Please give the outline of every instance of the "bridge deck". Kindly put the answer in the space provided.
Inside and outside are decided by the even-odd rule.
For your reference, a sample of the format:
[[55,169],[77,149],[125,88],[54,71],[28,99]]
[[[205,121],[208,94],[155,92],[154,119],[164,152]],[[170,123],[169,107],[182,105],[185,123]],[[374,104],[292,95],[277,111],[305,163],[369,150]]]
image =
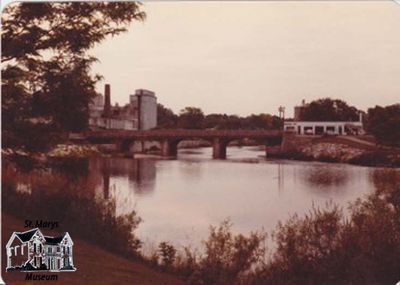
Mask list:
[[282,131],[278,130],[206,130],[184,129],[161,129],[159,130],[136,131],[122,130],[106,130],[85,132],[85,137],[89,138],[126,139],[151,138],[155,139],[170,138],[202,138],[206,139],[217,138],[257,138],[278,138],[282,137]]

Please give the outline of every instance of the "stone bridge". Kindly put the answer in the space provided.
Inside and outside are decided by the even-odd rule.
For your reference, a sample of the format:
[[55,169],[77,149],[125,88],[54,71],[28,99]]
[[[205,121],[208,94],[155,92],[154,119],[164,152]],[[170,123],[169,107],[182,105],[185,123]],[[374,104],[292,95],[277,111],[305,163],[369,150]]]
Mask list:
[[250,139],[255,140],[264,145],[280,144],[282,139],[282,131],[276,130],[205,130],[183,129],[157,129],[153,130],[139,131],[117,130],[111,130],[89,131],[84,134],[85,139],[92,143],[114,143],[118,145],[121,151],[125,151],[129,150],[131,144],[136,141],[158,141],[161,145],[161,151],[163,156],[176,156],[179,142],[185,140],[193,140],[200,139],[210,141],[213,149],[213,158],[218,159],[222,159],[226,158],[226,149],[230,141],[241,139]]

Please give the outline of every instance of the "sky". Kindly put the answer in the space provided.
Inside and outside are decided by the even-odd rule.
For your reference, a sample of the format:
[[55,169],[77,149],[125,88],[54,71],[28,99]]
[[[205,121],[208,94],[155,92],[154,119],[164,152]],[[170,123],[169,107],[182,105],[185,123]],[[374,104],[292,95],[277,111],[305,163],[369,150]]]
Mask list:
[[105,80],[98,84],[97,91],[103,92],[105,83],[111,84],[112,103],[127,104],[130,94],[141,88],[154,91],[160,103],[177,113],[186,106],[200,107],[205,113],[222,113],[244,115],[264,113],[277,114],[279,105],[286,107],[286,117],[293,117],[293,107],[304,99],[308,102],[320,98],[329,97],[342,100],[363,110],[376,105],[388,105],[400,102],[400,5],[391,1],[318,1],[212,2],[199,1],[195,2],[145,2],[142,8],[148,14],[145,22],[133,22],[126,33],[110,38],[94,48],[91,53],[101,60],[93,66],[93,72],[102,74]]

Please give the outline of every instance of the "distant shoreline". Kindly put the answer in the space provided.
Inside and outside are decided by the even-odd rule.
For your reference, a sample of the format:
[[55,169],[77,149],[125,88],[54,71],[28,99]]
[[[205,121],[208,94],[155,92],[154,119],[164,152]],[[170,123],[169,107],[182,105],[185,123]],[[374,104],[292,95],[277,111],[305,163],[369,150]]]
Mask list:
[[[374,145],[359,145],[350,139],[345,139],[342,137],[301,137],[297,139],[293,137],[289,139],[291,144],[296,147],[288,147],[284,140],[281,146],[275,146],[267,147],[266,152],[266,158],[291,160],[296,161],[313,161],[335,163],[344,163],[354,165],[373,167],[383,167],[400,168],[400,149],[388,147],[381,148]],[[94,155],[103,155],[115,157],[138,158],[160,158],[160,151],[156,149],[135,153],[103,152],[101,146],[93,145],[66,144],[68,145],[60,145],[46,153],[29,153],[21,150],[7,149],[2,149],[2,157],[17,163],[34,167],[53,166],[68,164],[83,160]],[[179,149],[194,149],[204,147],[210,147],[209,143],[200,140],[198,141],[189,141],[179,146]],[[262,145],[252,142],[236,142],[230,146],[246,146],[263,147]]]
[[281,149],[267,152],[267,156],[272,158],[285,159],[304,161],[315,161],[337,163],[343,163],[355,165],[374,167],[389,167],[396,168],[400,167],[400,149],[395,147],[379,146],[371,142],[361,140],[357,137],[335,136],[322,137],[304,136],[292,136],[284,138]]

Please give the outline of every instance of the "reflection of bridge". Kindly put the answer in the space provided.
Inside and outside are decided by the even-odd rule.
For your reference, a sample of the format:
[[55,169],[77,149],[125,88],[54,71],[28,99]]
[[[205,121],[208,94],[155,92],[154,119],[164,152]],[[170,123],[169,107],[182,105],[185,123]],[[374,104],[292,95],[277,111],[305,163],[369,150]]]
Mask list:
[[176,156],[178,143],[184,140],[203,139],[211,142],[213,149],[213,158],[222,159],[226,158],[226,148],[229,142],[240,139],[248,139],[255,140],[265,145],[278,144],[282,141],[282,132],[278,130],[206,130],[176,129],[172,130],[165,129],[161,130],[136,131],[118,130],[112,130],[92,131],[85,133],[85,138],[89,141],[95,143],[114,143],[118,145],[121,151],[128,151],[133,142],[138,141],[159,141],[161,145],[162,156]]

